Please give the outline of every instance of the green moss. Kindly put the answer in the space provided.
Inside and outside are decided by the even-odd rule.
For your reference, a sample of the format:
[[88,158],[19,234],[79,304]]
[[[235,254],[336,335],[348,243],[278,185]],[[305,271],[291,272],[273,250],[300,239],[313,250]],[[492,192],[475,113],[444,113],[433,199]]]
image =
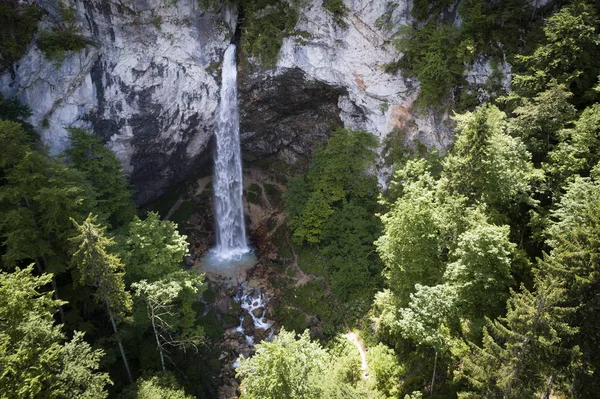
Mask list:
[[344,4],[343,0],[323,0],[322,4],[325,9],[332,14],[334,21],[343,28],[347,28],[347,25],[343,18],[346,17],[349,11],[348,7]]
[[158,15],[154,17],[153,17],[152,21],[151,21],[153,25],[157,30],[161,31],[162,29],[162,25],[163,21],[162,16]]
[[18,60],[24,55],[28,45],[33,38],[38,28],[38,23],[43,13],[41,9],[35,5],[25,6],[17,5],[17,2],[9,2],[0,5],[0,70],[11,65]]
[[263,192],[261,187],[257,184],[253,183],[254,184],[251,184],[246,192],[246,200],[250,203],[254,204],[258,204],[261,202],[262,198],[262,194]]
[[273,184],[265,183],[263,186],[268,199],[270,204],[274,207],[279,207],[283,205],[283,193],[274,185]]
[[212,75],[213,74],[217,73],[219,68],[220,64],[219,62],[213,62],[209,64],[205,69],[206,72]]

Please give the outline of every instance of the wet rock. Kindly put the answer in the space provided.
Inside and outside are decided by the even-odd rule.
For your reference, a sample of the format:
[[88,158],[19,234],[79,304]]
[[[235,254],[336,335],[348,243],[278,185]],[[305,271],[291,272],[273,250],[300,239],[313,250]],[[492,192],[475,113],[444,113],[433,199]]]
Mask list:
[[246,335],[253,335],[254,333],[255,328],[253,320],[247,311],[245,311],[244,319],[242,325],[243,330]]
[[260,308],[255,308],[252,312],[252,313],[255,317],[259,318],[263,315],[264,311],[264,309],[259,307]]

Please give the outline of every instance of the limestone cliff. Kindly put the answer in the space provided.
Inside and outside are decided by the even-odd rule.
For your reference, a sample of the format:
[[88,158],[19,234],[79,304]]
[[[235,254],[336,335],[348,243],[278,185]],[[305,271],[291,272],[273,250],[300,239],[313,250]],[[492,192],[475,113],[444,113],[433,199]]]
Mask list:
[[[44,143],[48,145],[52,153],[58,153],[68,147],[68,135],[65,128],[71,125],[88,128],[103,138],[120,159],[137,191],[137,201],[144,202],[156,197],[169,185],[185,177],[195,165],[207,160],[205,153],[211,136],[215,110],[218,105],[218,80],[209,67],[219,62],[235,28],[236,18],[235,10],[225,8],[218,14],[202,11],[195,0],[180,0],[174,4],[160,0],[83,0],[69,3],[76,7],[79,31],[93,43],[78,53],[71,53],[60,63],[47,60],[33,42],[26,54],[14,67],[13,72],[2,75],[0,87],[5,95],[16,96],[34,112],[29,121],[41,132]],[[49,13],[41,22],[41,28],[53,26],[60,20],[57,0],[41,0],[37,3]]]
[[[68,147],[68,134],[65,128],[72,125],[87,128],[103,138],[120,159],[136,189],[138,203],[150,201],[200,167],[209,167],[211,160],[210,146],[215,114],[219,101],[219,62],[237,27],[237,11],[234,5],[221,5],[214,12],[201,9],[197,0],[69,0],[76,8],[78,29],[92,43],[79,53],[69,53],[60,63],[47,60],[33,40],[23,58],[0,76],[0,91],[6,96],[16,96],[34,112],[29,121],[41,132],[43,140],[54,154]],[[303,34],[285,38],[276,68],[264,71],[252,58],[240,66],[240,107],[242,122],[242,145],[245,158],[251,160],[276,154],[292,161],[298,156],[308,156],[317,143],[324,141],[332,126],[341,124],[353,128],[362,128],[382,138],[395,128],[405,129],[407,139],[416,139],[428,146],[443,147],[451,142],[448,115],[437,112],[418,114],[411,108],[419,89],[418,81],[384,73],[382,65],[396,60],[400,55],[390,40],[394,32],[377,21],[385,13],[389,27],[409,22],[411,1],[344,0],[349,10],[342,24],[323,8],[322,0],[307,0],[300,9],[296,31]],[[47,11],[39,28],[49,28],[61,23],[57,0],[37,0],[37,4]],[[483,59],[480,68],[470,71],[469,79],[482,82],[490,72]]]

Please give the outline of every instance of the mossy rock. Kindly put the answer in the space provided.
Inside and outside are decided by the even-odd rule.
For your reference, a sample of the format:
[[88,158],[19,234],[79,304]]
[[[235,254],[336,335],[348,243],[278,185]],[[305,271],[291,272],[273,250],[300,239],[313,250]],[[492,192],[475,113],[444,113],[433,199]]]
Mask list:
[[263,191],[260,185],[259,185],[255,183],[251,184],[246,192],[246,200],[250,203],[257,205],[261,203],[263,194]]

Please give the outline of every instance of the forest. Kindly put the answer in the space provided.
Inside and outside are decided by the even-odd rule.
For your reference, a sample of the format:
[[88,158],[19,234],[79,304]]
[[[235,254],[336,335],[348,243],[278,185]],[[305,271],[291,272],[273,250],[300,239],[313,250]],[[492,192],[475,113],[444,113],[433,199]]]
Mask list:
[[[392,43],[403,56],[383,67],[386,73],[412,77],[420,83],[414,112],[447,114],[455,138],[448,148],[431,148],[407,137],[406,127],[396,127],[381,140],[369,132],[331,123],[329,138],[315,149],[302,167],[288,168],[280,204],[285,220],[280,239],[272,244],[279,255],[270,263],[279,295],[271,317],[276,322],[277,334],[254,345],[254,354],[235,359],[239,398],[371,398],[376,399],[473,398],[597,398],[600,387],[600,3],[589,0],[536,2],[521,0],[461,0],[456,8],[462,24],[447,20],[444,13],[455,0],[413,0],[410,24],[396,26],[390,21],[397,4],[389,1],[377,27],[394,33]],[[218,397],[220,364],[218,346],[226,327],[215,318],[205,317],[216,288],[195,264],[185,220],[171,221],[157,204],[136,204],[122,164],[102,139],[86,129],[68,126],[70,148],[57,155],[52,155],[29,120],[32,110],[15,98],[0,97],[0,398],[88,398],[174,399]],[[34,4],[24,7],[0,4],[0,62],[3,68],[17,62],[32,39],[53,64],[90,44],[78,34],[72,7],[61,6],[64,24],[53,31],[34,27],[44,12]],[[241,57],[257,60],[263,69],[274,68],[281,43],[293,30],[302,1],[264,0],[218,2],[199,0],[202,8],[241,7],[245,18],[240,41]],[[482,54],[491,57],[494,71],[482,95],[465,81],[465,70]],[[343,30],[349,10],[345,0],[322,0],[323,8]],[[292,260],[302,276],[317,276],[304,284],[283,282]],[[512,66],[510,88],[502,88],[499,66],[504,61]],[[365,350],[366,369],[356,346],[344,334],[354,332]],[[377,170],[382,164],[392,172],[385,188],[378,181]],[[245,201],[251,202],[258,191],[245,190]],[[307,323],[304,314],[314,315],[318,323]],[[261,14],[269,6],[280,11]],[[268,258],[258,247],[255,255]]]

